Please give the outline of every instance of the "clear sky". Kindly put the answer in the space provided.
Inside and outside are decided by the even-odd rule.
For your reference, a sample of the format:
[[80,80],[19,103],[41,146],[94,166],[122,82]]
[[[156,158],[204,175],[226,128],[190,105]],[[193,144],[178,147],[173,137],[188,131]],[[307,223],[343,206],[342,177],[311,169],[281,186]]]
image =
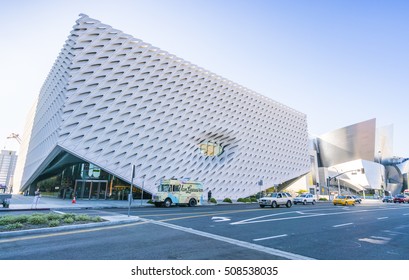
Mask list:
[[0,102],[1,106],[0,135],[1,148],[18,149],[17,141],[5,139],[11,132],[22,134],[27,114],[63,45],[81,12],[131,35],[306,114],[308,119],[309,133],[317,135],[376,117],[378,126],[394,124],[394,155],[409,157],[409,131],[408,127],[409,83],[409,1],[385,0],[350,0],[250,0],[246,1],[234,0],[139,0],[110,0],[30,1],[16,0],[10,1],[0,0]]

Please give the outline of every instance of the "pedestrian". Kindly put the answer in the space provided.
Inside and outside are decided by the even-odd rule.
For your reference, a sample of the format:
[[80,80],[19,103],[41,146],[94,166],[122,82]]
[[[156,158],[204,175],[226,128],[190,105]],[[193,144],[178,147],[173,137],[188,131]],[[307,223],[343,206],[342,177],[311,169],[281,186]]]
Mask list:
[[212,193],[210,189],[208,192],[208,201],[209,203],[212,197]]
[[35,210],[37,207],[37,205],[41,197],[41,193],[39,188],[37,188],[37,191],[36,189],[34,197],[31,207],[32,209],[34,205]]

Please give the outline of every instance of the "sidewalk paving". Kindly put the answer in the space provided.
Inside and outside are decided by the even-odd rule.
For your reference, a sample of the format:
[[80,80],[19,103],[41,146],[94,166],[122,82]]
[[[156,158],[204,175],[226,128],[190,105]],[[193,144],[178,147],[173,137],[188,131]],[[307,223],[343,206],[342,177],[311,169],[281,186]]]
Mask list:
[[[52,197],[41,197],[36,208],[34,204],[33,206],[34,196],[26,196],[15,194],[14,193],[10,202],[9,208],[4,208],[0,207],[0,214],[2,210],[3,211],[31,210],[58,209],[86,209],[93,208],[91,209],[112,208],[128,208],[128,201],[118,200],[76,200],[76,203],[72,203],[72,199],[63,199]],[[147,203],[149,200],[134,200],[131,205],[131,208],[138,207],[149,207],[153,205]]]

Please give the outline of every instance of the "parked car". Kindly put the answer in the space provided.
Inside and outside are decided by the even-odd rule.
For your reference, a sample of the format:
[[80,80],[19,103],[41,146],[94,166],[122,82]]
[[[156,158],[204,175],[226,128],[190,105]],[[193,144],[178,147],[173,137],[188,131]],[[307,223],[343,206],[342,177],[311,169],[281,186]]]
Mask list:
[[394,197],[392,196],[384,196],[382,200],[382,202],[390,203],[394,202]]
[[279,207],[280,205],[284,205],[288,208],[292,207],[293,202],[293,198],[289,194],[281,192],[275,192],[267,195],[259,199],[259,206],[262,208],[266,207],[264,206],[269,206],[273,208]]
[[315,196],[309,193],[304,193],[300,195],[296,197],[295,197],[293,201],[295,205],[296,204],[301,203],[305,205],[308,203],[311,203],[313,206],[316,202],[316,201]]
[[408,202],[409,204],[409,197],[402,194],[399,194],[395,196],[393,200],[394,203],[403,203]]
[[336,205],[338,204],[348,206],[346,205],[350,205],[355,206],[355,199],[350,195],[342,195],[338,196],[333,200],[333,204]]
[[355,199],[355,202],[360,204],[362,201],[361,197],[353,195],[352,197]]

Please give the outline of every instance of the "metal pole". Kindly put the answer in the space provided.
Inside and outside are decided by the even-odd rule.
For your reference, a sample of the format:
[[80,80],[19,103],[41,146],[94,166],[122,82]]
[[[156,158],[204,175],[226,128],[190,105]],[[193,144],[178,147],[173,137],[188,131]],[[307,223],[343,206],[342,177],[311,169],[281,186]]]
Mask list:
[[328,197],[329,202],[330,200],[330,183],[331,177],[328,177],[327,180],[327,185]]
[[141,203],[140,203],[142,207],[142,202],[144,190],[144,179],[143,177],[142,186],[141,200]]
[[341,195],[340,185],[340,181],[338,177],[337,179],[338,185],[338,195]]
[[131,178],[130,193],[128,195],[128,217],[130,217],[130,209],[132,200],[132,196],[133,182],[135,174],[135,165],[132,165]]

